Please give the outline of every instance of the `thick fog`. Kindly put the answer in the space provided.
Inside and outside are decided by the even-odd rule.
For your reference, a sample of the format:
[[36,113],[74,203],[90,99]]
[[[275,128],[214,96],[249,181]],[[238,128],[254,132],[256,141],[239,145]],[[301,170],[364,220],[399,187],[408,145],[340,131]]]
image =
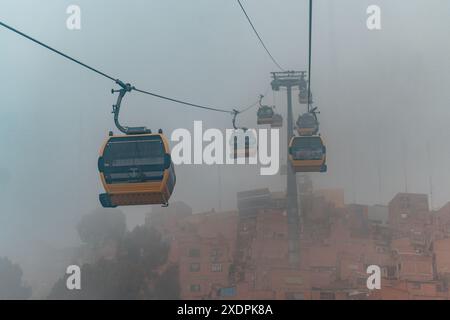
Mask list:
[[[327,144],[328,174],[312,174],[316,187],[337,187],[345,189],[347,201],[367,204],[386,203],[399,191],[432,193],[432,207],[437,208],[450,201],[449,138],[448,120],[450,116],[450,41],[450,2],[446,0],[344,0],[315,1],[313,28],[312,89],[315,101],[320,110],[321,133]],[[0,27],[0,70],[2,78],[0,88],[1,149],[0,166],[0,256],[7,255],[18,261],[38,261],[41,248],[59,248],[75,245],[79,242],[75,227],[81,216],[99,207],[98,193],[103,192],[97,170],[99,148],[110,130],[114,129],[111,107],[116,98],[109,93],[114,83],[74,64],[5,29]],[[223,0],[176,1],[172,0],[133,1],[104,0],[76,0],[82,11],[82,30],[71,31],[66,28],[66,9],[73,1],[0,0],[0,20],[109,74],[147,90],[197,103],[229,109],[246,107],[254,102],[270,85],[270,71],[278,71],[257,40],[235,1]],[[183,200],[193,207],[194,212],[235,209],[236,191],[268,186],[273,191],[284,191],[285,176],[259,176],[259,166],[182,165],[176,167],[177,184],[171,201]],[[292,0],[245,0],[244,5],[271,52],[286,70],[306,70],[308,55],[308,1]],[[203,120],[205,128],[232,128],[230,115],[194,109],[134,92],[126,95],[120,119],[127,125],[145,125],[154,130],[161,128],[169,135],[176,128],[193,129],[193,120]],[[381,30],[369,31],[366,26],[366,9],[371,3],[381,6]],[[268,92],[265,102],[275,104],[286,120],[286,91]],[[123,208],[130,225],[142,222],[150,207]],[[238,118],[239,124],[256,128],[256,108]],[[283,130],[281,161],[286,162],[286,134]],[[294,91],[294,117],[306,108],[299,105]]]

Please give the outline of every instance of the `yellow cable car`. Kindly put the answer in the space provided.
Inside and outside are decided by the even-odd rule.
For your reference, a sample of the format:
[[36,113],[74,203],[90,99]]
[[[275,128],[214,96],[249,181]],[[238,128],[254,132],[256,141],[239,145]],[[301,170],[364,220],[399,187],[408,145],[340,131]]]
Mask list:
[[322,139],[319,135],[315,136],[298,136],[292,137],[289,146],[289,157],[292,167],[295,172],[327,172],[326,157],[326,148]]
[[160,204],[167,206],[176,183],[176,176],[170,153],[169,144],[161,129],[155,134],[145,127],[129,127],[121,125],[119,121],[119,116],[122,100],[126,93],[136,89],[134,87],[119,80],[115,81],[121,88],[117,90],[112,90],[112,93],[118,92],[117,102],[113,107],[114,121],[117,128],[126,135],[113,135],[112,131],[101,148],[98,162],[98,168],[103,186],[106,192],[98,196],[103,207],[108,208],[120,206]]
[[145,134],[110,136],[106,141],[101,149],[98,164],[101,180],[106,192],[98,197],[103,207],[112,207],[134,205],[142,205],[159,204],[166,205],[173,191],[176,181],[174,166],[171,159],[169,145],[167,138],[161,132],[157,134]]
[[300,136],[310,136],[315,135],[318,133],[319,129],[319,125],[318,120],[314,112],[308,112],[299,116],[297,121],[296,123],[296,127],[297,131]]

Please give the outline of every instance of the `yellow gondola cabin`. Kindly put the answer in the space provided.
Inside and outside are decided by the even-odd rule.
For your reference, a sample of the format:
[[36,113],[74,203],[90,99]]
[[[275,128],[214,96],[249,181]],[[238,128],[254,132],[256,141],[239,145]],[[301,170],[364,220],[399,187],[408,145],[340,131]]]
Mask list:
[[98,164],[99,173],[106,193],[100,194],[99,198],[103,207],[109,207],[158,204],[166,205],[173,191],[176,181],[174,166],[171,159],[168,139],[160,132],[159,134],[145,134],[110,136],[106,141],[101,149]]
[[326,157],[326,148],[322,139],[320,136],[296,136],[291,139],[289,146],[289,157],[292,167],[295,172],[327,172]]
[[297,131],[300,136],[310,136],[315,135],[318,133],[319,129],[319,124],[317,119],[314,113],[310,112],[308,112],[299,116],[297,121],[296,123],[296,127]]

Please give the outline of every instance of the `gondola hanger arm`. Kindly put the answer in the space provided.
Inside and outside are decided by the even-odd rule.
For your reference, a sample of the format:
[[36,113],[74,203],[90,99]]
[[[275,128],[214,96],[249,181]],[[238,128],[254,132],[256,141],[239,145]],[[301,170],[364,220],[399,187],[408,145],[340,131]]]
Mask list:
[[242,113],[236,109],[233,109],[233,118],[232,120],[233,128],[236,130],[242,129],[244,132],[248,130],[249,129],[245,127],[239,128],[236,126],[236,119],[238,115],[238,114]]
[[127,92],[131,92],[131,91],[135,90],[135,87],[128,83],[125,83],[118,79],[115,82],[122,88],[118,89],[112,89],[111,92],[112,94],[119,93],[116,103],[113,107],[112,112],[114,115],[114,121],[117,128],[122,132],[128,135],[139,134],[149,134],[153,132],[145,127],[129,127],[121,125],[119,119],[119,115],[122,101]]

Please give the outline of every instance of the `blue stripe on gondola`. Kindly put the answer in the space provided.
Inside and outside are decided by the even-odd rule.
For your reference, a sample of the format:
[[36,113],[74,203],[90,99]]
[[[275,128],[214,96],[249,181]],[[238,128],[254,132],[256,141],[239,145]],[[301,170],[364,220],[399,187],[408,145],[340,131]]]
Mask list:
[[[104,174],[106,179],[106,182],[110,184],[119,183],[140,183],[154,181],[160,181],[163,179],[164,165],[146,165],[144,166],[119,166],[109,167],[105,166]],[[135,177],[130,175],[133,171],[140,175]],[[127,175],[124,177],[117,177],[117,175]],[[159,175],[151,175],[155,173]],[[116,177],[113,176],[116,175]]]

